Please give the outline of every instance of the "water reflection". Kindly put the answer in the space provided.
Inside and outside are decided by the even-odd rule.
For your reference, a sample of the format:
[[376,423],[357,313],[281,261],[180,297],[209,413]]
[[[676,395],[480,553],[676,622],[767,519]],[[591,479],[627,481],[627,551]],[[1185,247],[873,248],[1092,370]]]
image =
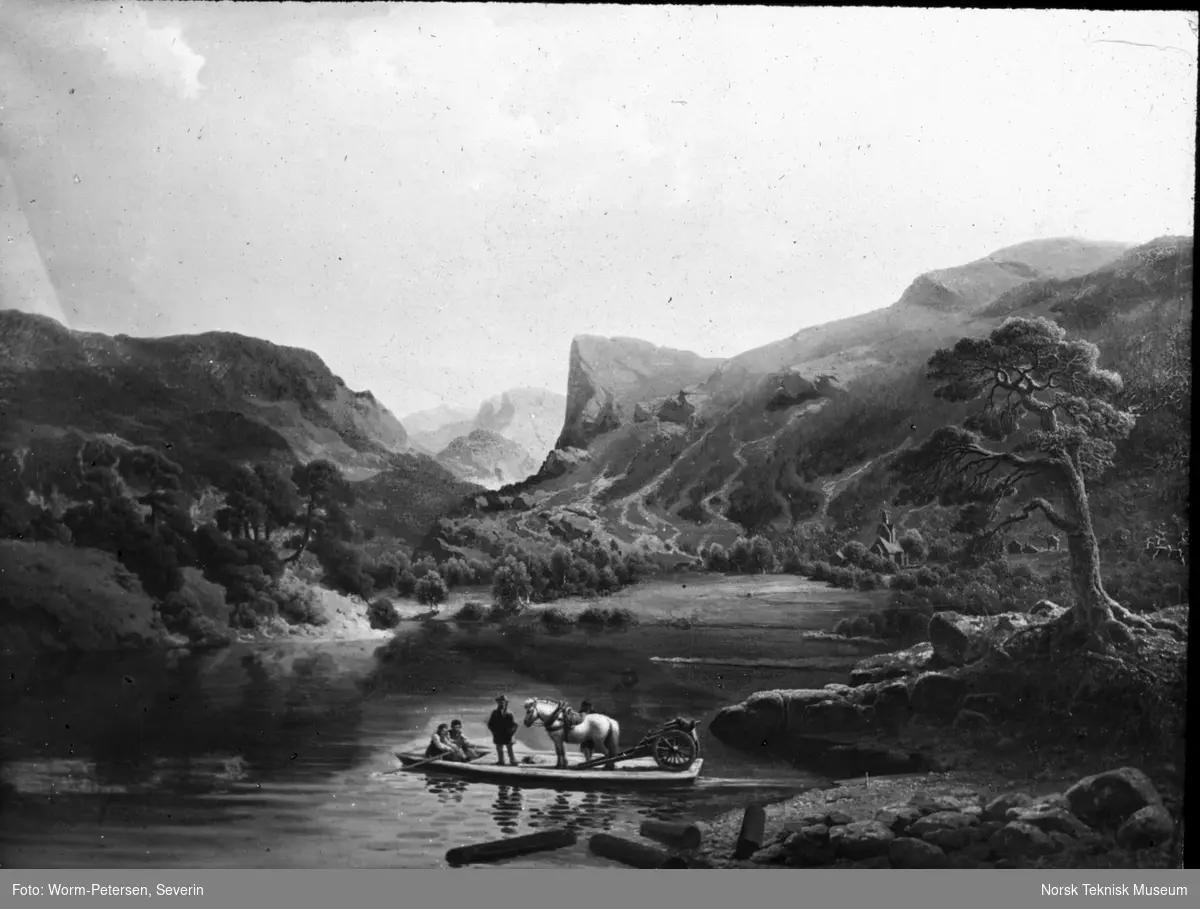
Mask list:
[[435,795],[439,801],[444,804],[462,803],[464,796],[470,784],[460,780],[442,778],[426,777],[425,782],[425,789]]
[[506,836],[514,836],[518,830],[523,801],[521,788],[502,784],[497,787],[496,797],[492,805],[492,814],[502,834]]

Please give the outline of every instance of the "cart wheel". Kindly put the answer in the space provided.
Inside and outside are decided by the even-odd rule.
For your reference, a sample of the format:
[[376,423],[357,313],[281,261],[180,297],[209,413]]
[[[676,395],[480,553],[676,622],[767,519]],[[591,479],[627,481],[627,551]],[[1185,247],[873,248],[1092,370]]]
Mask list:
[[665,732],[656,738],[653,744],[652,756],[659,767],[672,772],[682,772],[691,767],[698,755],[698,746],[696,740],[686,732],[677,729]]

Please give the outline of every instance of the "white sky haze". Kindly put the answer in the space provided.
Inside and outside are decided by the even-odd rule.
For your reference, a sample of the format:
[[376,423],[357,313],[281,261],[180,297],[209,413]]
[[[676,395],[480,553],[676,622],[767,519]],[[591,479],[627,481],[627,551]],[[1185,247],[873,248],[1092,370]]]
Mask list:
[[1054,235],[1134,242],[1193,231],[1196,80],[1195,15],[1178,13],[425,4],[0,2],[0,155],[8,296],[48,278],[59,314],[74,328],[144,336],[226,329],[314,350],[354,388],[370,388],[398,415],[443,402],[470,406],[508,387],[528,384],[565,392],[568,346],[575,334],[627,335],[712,356],[730,356],[814,324],[889,305],[921,271],[964,263],[1010,244]]

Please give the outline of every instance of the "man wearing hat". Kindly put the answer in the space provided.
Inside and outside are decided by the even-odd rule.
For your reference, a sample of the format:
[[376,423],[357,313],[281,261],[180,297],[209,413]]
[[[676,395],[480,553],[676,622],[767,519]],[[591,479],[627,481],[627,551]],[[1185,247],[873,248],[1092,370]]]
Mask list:
[[504,750],[506,748],[510,764],[516,765],[516,760],[513,751],[513,739],[519,725],[513,714],[509,711],[507,697],[499,694],[496,698],[497,708],[491,712],[486,726],[493,735],[493,742],[496,748],[499,759],[497,764],[504,765]]

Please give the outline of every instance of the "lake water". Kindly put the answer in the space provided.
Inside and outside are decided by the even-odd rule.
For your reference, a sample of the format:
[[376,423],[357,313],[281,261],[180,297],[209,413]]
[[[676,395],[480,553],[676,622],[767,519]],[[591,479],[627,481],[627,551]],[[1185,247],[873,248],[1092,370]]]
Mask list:
[[[0,864],[5,867],[438,867],[451,847],[565,825],[581,834],[577,846],[504,863],[532,867],[607,865],[586,850],[587,834],[601,831],[633,836],[644,819],[708,818],[753,799],[778,800],[822,782],[818,776],[767,757],[730,750],[704,732],[717,709],[765,687],[809,687],[842,680],[853,661],[880,648],[861,643],[815,639],[809,633],[877,602],[796,579],[763,578],[692,583],[686,595],[675,582],[657,580],[622,594],[622,606],[646,602],[650,616],[673,598],[706,604],[692,615],[724,624],[684,628],[647,624],[625,631],[550,633],[536,627],[462,627],[446,620],[404,623],[391,641],[240,645],[213,653],[73,657],[14,663],[4,666]],[[676,714],[700,719],[704,769],[694,791],[664,793],[562,792],[396,773],[395,749],[423,746],[437,722],[462,717],[469,738],[486,744],[485,722],[498,691],[517,704],[532,695],[593,701],[596,709],[620,719],[624,746]],[[550,747],[543,731],[521,729],[517,746],[540,750]]]

